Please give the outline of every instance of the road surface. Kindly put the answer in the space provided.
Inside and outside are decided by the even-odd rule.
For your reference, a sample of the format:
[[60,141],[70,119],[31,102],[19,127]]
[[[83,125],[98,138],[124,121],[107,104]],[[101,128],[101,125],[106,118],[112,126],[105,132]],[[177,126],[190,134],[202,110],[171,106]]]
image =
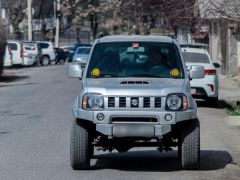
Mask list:
[[67,79],[67,66],[53,66],[15,70],[16,72],[3,78],[3,82],[0,82],[0,180],[73,180],[77,179],[82,180],[131,180],[188,179],[240,179],[240,139],[240,129],[236,126],[232,126],[228,123],[228,119],[224,111],[224,105],[217,109],[207,107],[207,103],[199,102],[199,117],[201,124],[201,169],[197,171],[188,171],[182,170],[178,160],[176,151],[160,153],[152,148],[142,148],[134,149],[127,153],[120,154],[115,152],[111,154],[107,152],[96,152],[96,155],[92,161],[92,169],[88,171],[73,171],[70,166],[69,155],[70,130],[72,122],[71,105],[79,90],[79,79]]

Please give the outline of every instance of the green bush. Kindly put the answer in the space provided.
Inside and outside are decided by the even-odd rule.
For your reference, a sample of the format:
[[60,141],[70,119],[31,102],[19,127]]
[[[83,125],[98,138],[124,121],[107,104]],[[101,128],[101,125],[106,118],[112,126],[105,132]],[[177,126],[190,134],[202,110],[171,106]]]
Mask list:
[[3,25],[2,24],[1,22],[0,24],[0,76],[1,76],[3,69],[4,59],[4,55],[7,42],[6,37],[5,29]]

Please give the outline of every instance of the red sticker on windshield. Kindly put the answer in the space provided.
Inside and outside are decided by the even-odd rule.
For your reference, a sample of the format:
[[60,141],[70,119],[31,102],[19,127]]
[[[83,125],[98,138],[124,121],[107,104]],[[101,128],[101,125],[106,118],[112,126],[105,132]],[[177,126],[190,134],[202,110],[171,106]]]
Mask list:
[[132,47],[134,48],[138,48],[139,47],[139,43],[132,43]]

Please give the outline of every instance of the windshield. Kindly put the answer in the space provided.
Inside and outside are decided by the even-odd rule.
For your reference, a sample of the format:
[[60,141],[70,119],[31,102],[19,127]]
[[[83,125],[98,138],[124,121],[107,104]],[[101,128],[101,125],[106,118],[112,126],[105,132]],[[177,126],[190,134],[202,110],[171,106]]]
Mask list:
[[205,63],[210,64],[210,62],[209,57],[205,54],[201,53],[189,52],[183,52],[183,57],[184,55],[185,62],[192,63]]
[[90,54],[91,48],[78,48],[76,52],[77,55],[83,54],[86,55]]
[[24,50],[29,51],[34,51],[35,50],[35,46],[33,45],[28,44],[30,45],[24,45]]
[[137,42],[138,43],[130,42],[121,42],[117,43],[100,43],[95,46],[93,53],[91,57],[90,62],[87,73],[87,78],[98,78],[121,77],[144,77],[167,78],[182,78],[184,77],[180,58],[178,53],[177,48],[174,44],[167,43]]

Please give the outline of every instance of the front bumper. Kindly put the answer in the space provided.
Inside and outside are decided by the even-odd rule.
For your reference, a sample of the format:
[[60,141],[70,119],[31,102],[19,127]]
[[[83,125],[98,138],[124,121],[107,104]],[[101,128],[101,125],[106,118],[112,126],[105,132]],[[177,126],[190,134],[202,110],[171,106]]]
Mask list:
[[[184,111],[173,112],[162,110],[156,110],[152,111],[152,110],[147,111],[135,110],[115,110],[93,111],[88,111],[76,108],[73,108],[73,114],[76,119],[81,119],[93,122],[96,126],[96,130],[101,133],[108,136],[119,137],[158,137],[163,135],[171,131],[171,126],[177,123],[177,122],[189,120],[197,118],[197,113],[196,109],[191,109]],[[112,122],[112,119],[117,118],[154,118],[158,120],[154,123],[144,122],[146,123],[140,122],[122,122],[120,123]],[[103,120],[99,121],[97,117],[99,113],[103,114],[104,118]],[[166,115],[169,115],[173,118],[170,120],[166,120]],[[129,132],[132,131],[127,127],[131,127],[133,130],[133,132]],[[140,130],[136,130],[139,126]],[[145,131],[140,129],[146,129]]]

